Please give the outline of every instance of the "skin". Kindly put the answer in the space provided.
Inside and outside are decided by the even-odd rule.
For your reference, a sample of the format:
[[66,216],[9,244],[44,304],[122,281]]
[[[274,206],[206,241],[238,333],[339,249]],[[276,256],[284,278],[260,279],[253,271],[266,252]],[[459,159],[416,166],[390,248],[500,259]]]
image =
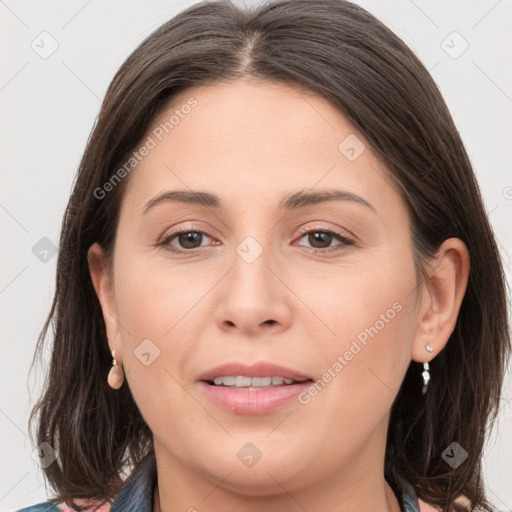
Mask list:
[[[98,244],[91,246],[88,255],[92,279],[102,306],[110,351],[114,348],[136,402],[154,437],[158,476],[154,510],[242,511],[399,511],[399,505],[383,474],[385,446],[391,406],[411,360],[428,363],[442,350],[454,328],[470,270],[467,248],[459,239],[446,239],[428,268],[429,278],[419,281],[414,267],[409,218],[405,203],[362,136],[325,99],[283,84],[240,80],[184,90],[154,122],[148,134],[191,96],[199,102],[139,164],[132,174],[123,199],[111,271]],[[197,389],[198,374],[227,361],[251,362],[264,360],[294,368],[318,380],[365,328],[370,327],[397,302],[403,307],[306,406],[295,400],[269,414],[250,417],[219,409]],[[283,196],[303,189],[316,191],[337,188],[364,198],[374,209],[352,201],[329,201],[286,212],[277,207]],[[177,189],[216,193],[225,204],[221,209],[166,201],[143,213],[146,203],[163,192]],[[172,229],[206,233],[194,245],[176,237],[167,243],[188,253],[174,254],[157,242]],[[357,159],[350,161],[337,147],[351,133],[367,146]],[[253,236],[264,252],[249,264],[235,250],[247,236]],[[146,337],[160,349],[160,355],[147,367],[133,353]],[[236,454],[249,441],[263,454],[250,469],[241,463]],[[302,227],[313,233],[327,229],[337,231],[355,243],[346,246],[335,237],[317,240],[299,231]],[[434,348],[432,354],[425,350],[427,342]]]

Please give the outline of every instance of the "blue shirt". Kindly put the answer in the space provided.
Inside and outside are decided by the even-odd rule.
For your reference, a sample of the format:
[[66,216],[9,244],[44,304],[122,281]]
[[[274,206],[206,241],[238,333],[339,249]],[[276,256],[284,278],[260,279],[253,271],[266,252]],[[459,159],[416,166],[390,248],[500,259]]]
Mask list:
[[[155,486],[157,481],[156,459],[153,451],[143,459],[140,462],[126,481],[121,490],[113,501],[110,512],[153,512],[153,499]],[[420,512],[416,494],[412,485],[407,482],[402,481],[399,488],[395,485],[392,486],[396,494],[403,512]],[[44,502],[20,510],[17,512],[59,512],[57,505],[49,502]]]

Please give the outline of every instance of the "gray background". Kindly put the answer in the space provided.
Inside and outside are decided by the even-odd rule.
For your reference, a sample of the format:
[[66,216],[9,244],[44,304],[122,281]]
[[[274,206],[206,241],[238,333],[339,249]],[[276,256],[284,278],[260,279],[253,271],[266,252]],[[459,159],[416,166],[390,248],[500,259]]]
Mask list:
[[[56,250],[62,217],[77,166],[109,82],[124,59],[155,28],[192,2],[154,0],[142,2],[114,0],[108,2],[76,0],[70,1],[0,0],[0,38],[3,50],[0,56],[1,161],[2,185],[0,192],[1,251],[0,302],[2,334],[0,417],[0,510],[13,510],[48,498],[40,469],[31,455],[32,449],[27,434],[27,418],[40,386],[41,371],[27,375],[37,337],[49,309],[55,281]],[[476,171],[488,212],[501,246],[508,275],[510,279],[512,186],[510,145],[512,140],[512,76],[510,72],[512,0],[453,1],[395,0],[387,2],[363,1],[358,2],[380,18],[413,48],[439,85],[451,111]],[[497,429],[489,442],[484,462],[485,477],[489,496],[500,510],[512,510],[512,392],[509,378]],[[50,56],[52,46],[59,45]]]

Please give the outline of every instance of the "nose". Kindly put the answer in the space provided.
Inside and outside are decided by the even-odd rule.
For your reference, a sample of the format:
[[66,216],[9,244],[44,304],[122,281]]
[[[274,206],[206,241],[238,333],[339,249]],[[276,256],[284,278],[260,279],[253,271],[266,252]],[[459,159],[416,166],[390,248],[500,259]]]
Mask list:
[[289,327],[291,319],[291,293],[285,283],[285,278],[277,262],[271,259],[269,251],[265,250],[252,262],[247,261],[236,252],[233,259],[233,268],[223,280],[219,290],[221,295],[220,304],[215,314],[215,321],[223,331],[242,334],[246,336],[253,337],[264,334],[276,334],[285,330]]

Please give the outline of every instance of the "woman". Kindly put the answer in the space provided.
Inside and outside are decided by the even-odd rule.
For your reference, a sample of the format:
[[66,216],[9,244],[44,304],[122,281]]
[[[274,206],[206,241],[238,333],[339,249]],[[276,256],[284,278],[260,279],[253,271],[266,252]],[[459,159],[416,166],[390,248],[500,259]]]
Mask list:
[[43,469],[56,498],[25,510],[195,511],[372,510],[393,512],[491,510],[482,485],[481,460],[486,433],[498,409],[505,365],[510,350],[504,277],[497,247],[468,157],[442,97],[427,71],[405,44],[365,10],[342,0],[283,0],[246,11],[225,1],[200,3],[179,14],[150,35],[123,64],[111,84],[84,155],[63,222],[54,303],[39,342],[39,351],[51,323],[55,334],[47,388],[32,413],[38,443],[59,455]]

